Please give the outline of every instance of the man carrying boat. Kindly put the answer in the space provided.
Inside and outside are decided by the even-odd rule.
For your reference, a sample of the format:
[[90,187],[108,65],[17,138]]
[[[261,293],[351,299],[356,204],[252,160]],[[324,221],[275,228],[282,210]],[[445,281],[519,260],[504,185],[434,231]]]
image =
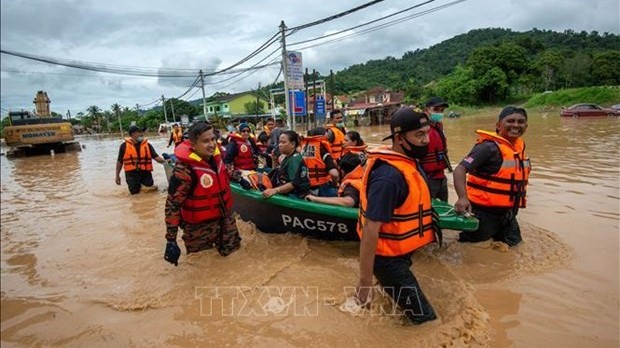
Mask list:
[[525,208],[526,202],[526,189],[531,168],[530,161],[525,152],[525,144],[522,137],[527,128],[527,114],[525,109],[509,106],[500,112],[495,132],[477,130],[479,137],[476,144],[468,155],[458,164],[453,173],[455,189],[459,198],[455,204],[455,211],[462,213],[473,213],[479,220],[479,228],[475,231],[459,233],[459,242],[478,242],[490,239],[503,242],[511,246],[517,245],[522,239],[519,226],[516,218],[519,208]]
[[360,303],[367,304],[372,300],[373,274],[385,290],[413,324],[420,324],[436,318],[435,312],[426,298],[410,268],[412,264],[412,253],[423,246],[440,240],[440,231],[436,226],[432,213],[430,192],[417,162],[426,155],[430,128],[428,117],[422,113],[416,112],[411,108],[402,108],[394,113],[390,122],[391,135],[382,140],[392,139],[392,146],[369,151],[360,193],[360,211],[357,231],[361,239],[360,250],[360,274],[357,289],[357,296]]
[[450,105],[442,99],[438,97],[431,97],[425,105],[425,112],[429,118],[431,128],[429,134],[429,142],[427,155],[420,161],[425,172],[432,198],[436,198],[446,202],[448,201],[448,194],[447,179],[444,172],[446,168],[452,173],[452,168],[449,162],[446,137],[443,131],[443,125],[442,121],[444,110]]
[[228,175],[220,155],[214,154],[217,146],[212,125],[205,122],[198,122],[190,127],[188,134],[189,138],[174,149],[177,160],[173,175],[170,179],[168,195],[165,205],[166,239],[165,260],[177,266],[180,250],[176,241],[179,226],[184,230],[183,237],[187,253],[199,252],[216,246],[221,256],[226,256],[239,248],[241,240],[235,220],[232,216],[232,199]]
[[143,135],[144,129],[133,125],[128,128],[129,135],[120,146],[117,160],[115,180],[117,185],[121,185],[120,172],[122,167],[125,172],[125,176],[129,191],[132,195],[139,193],[142,187],[151,188],[155,187],[152,175],[153,168],[152,163],[153,159],[159,163],[165,163],[165,159],[158,155],[153,147]]

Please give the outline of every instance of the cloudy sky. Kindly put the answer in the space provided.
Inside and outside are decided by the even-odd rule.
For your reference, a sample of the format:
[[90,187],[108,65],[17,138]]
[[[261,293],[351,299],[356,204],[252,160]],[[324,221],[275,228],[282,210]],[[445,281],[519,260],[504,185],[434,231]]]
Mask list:
[[[72,116],[94,104],[107,111],[113,103],[136,108],[136,103],[150,108],[160,96],[177,97],[185,93],[194,81],[198,70],[215,71],[229,67],[253,52],[277,33],[282,19],[290,29],[339,13],[366,3],[371,0],[317,0],[313,1],[255,0],[214,1],[194,0],[167,1],[153,0],[9,0],[0,2],[1,50],[49,58],[55,61],[72,61],[91,66],[154,74],[172,72],[195,77],[173,78],[109,74],[44,63],[4,54],[0,55],[1,75],[0,103],[3,117],[8,110],[33,109],[32,101],[37,90],[46,90],[52,102],[52,111],[64,114],[70,109]],[[426,48],[472,29],[494,27],[509,28],[515,31],[526,31],[534,28],[561,31],[567,30],[620,34],[620,0],[444,0],[426,1],[386,0],[346,16],[294,32],[286,38],[288,49],[302,51],[304,66],[328,75],[330,69],[338,71],[350,65],[391,56],[399,58],[406,52]],[[280,68],[274,65],[242,74],[230,74],[207,77],[205,89],[207,97],[218,91],[233,93],[255,88],[259,84],[274,83]],[[246,68],[279,60],[279,40],[237,68]],[[415,6],[421,6],[380,22],[338,33],[342,31]],[[200,88],[193,88],[182,99],[195,99],[201,97]],[[300,42],[334,33],[331,37],[306,43]],[[382,28],[376,26],[391,22]]]

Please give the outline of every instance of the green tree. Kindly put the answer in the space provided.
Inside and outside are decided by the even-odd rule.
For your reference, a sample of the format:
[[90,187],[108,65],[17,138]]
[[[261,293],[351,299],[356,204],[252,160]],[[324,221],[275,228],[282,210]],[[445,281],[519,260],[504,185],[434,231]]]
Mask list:
[[245,113],[254,115],[259,114],[264,114],[265,112],[264,108],[265,106],[263,102],[254,100],[244,104]]
[[101,126],[100,121],[99,119],[101,110],[100,110],[98,106],[94,105],[87,107],[88,116],[90,117],[90,124],[86,127],[90,127],[96,130],[96,132],[100,132],[101,130]]
[[542,86],[544,90],[555,90],[559,78],[563,75],[564,61],[564,56],[558,49],[550,49],[543,52],[532,64],[533,69],[537,72],[541,79]]
[[593,59],[592,70],[592,77],[597,80],[597,85],[616,85],[620,84],[620,51],[611,50],[606,52],[595,55]]

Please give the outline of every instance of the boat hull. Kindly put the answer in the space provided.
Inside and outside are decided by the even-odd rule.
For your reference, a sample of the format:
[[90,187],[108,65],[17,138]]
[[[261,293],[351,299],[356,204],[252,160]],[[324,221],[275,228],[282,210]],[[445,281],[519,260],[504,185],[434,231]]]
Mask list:
[[[358,209],[310,202],[282,195],[275,195],[267,199],[262,198],[261,192],[254,190],[245,190],[235,183],[231,183],[231,189],[233,196],[233,211],[237,212],[243,220],[253,222],[260,231],[268,233],[283,233],[290,232],[297,233],[314,238],[326,240],[344,240],[355,241],[359,240],[356,230],[357,223]],[[447,203],[434,201],[432,205],[440,216],[439,221],[440,225],[443,229],[466,230],[476,230],[478,226],[478,220],[474,218],[469,218],[455,214],[451,206]]]

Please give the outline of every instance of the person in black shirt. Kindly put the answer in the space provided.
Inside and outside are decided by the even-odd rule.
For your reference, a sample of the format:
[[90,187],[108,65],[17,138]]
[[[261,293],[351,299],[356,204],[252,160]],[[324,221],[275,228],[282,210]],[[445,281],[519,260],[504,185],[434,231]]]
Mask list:
[[143,136],[144,129],[132,125],[129,129],[129,133],[130,137],[126,138],[124,143],[120,145],[117,161],[115,181],[117,185],[121,185],[120,172],[122,167],[125,172],[125,176],[130,194],[136,194],[140,192],[142,186],[151,188],[155,187],[152,175],[153,168],[152,163],[153,159],[159,163],[165,163],[165,160],[160,156],[157,153],[150,143]]

